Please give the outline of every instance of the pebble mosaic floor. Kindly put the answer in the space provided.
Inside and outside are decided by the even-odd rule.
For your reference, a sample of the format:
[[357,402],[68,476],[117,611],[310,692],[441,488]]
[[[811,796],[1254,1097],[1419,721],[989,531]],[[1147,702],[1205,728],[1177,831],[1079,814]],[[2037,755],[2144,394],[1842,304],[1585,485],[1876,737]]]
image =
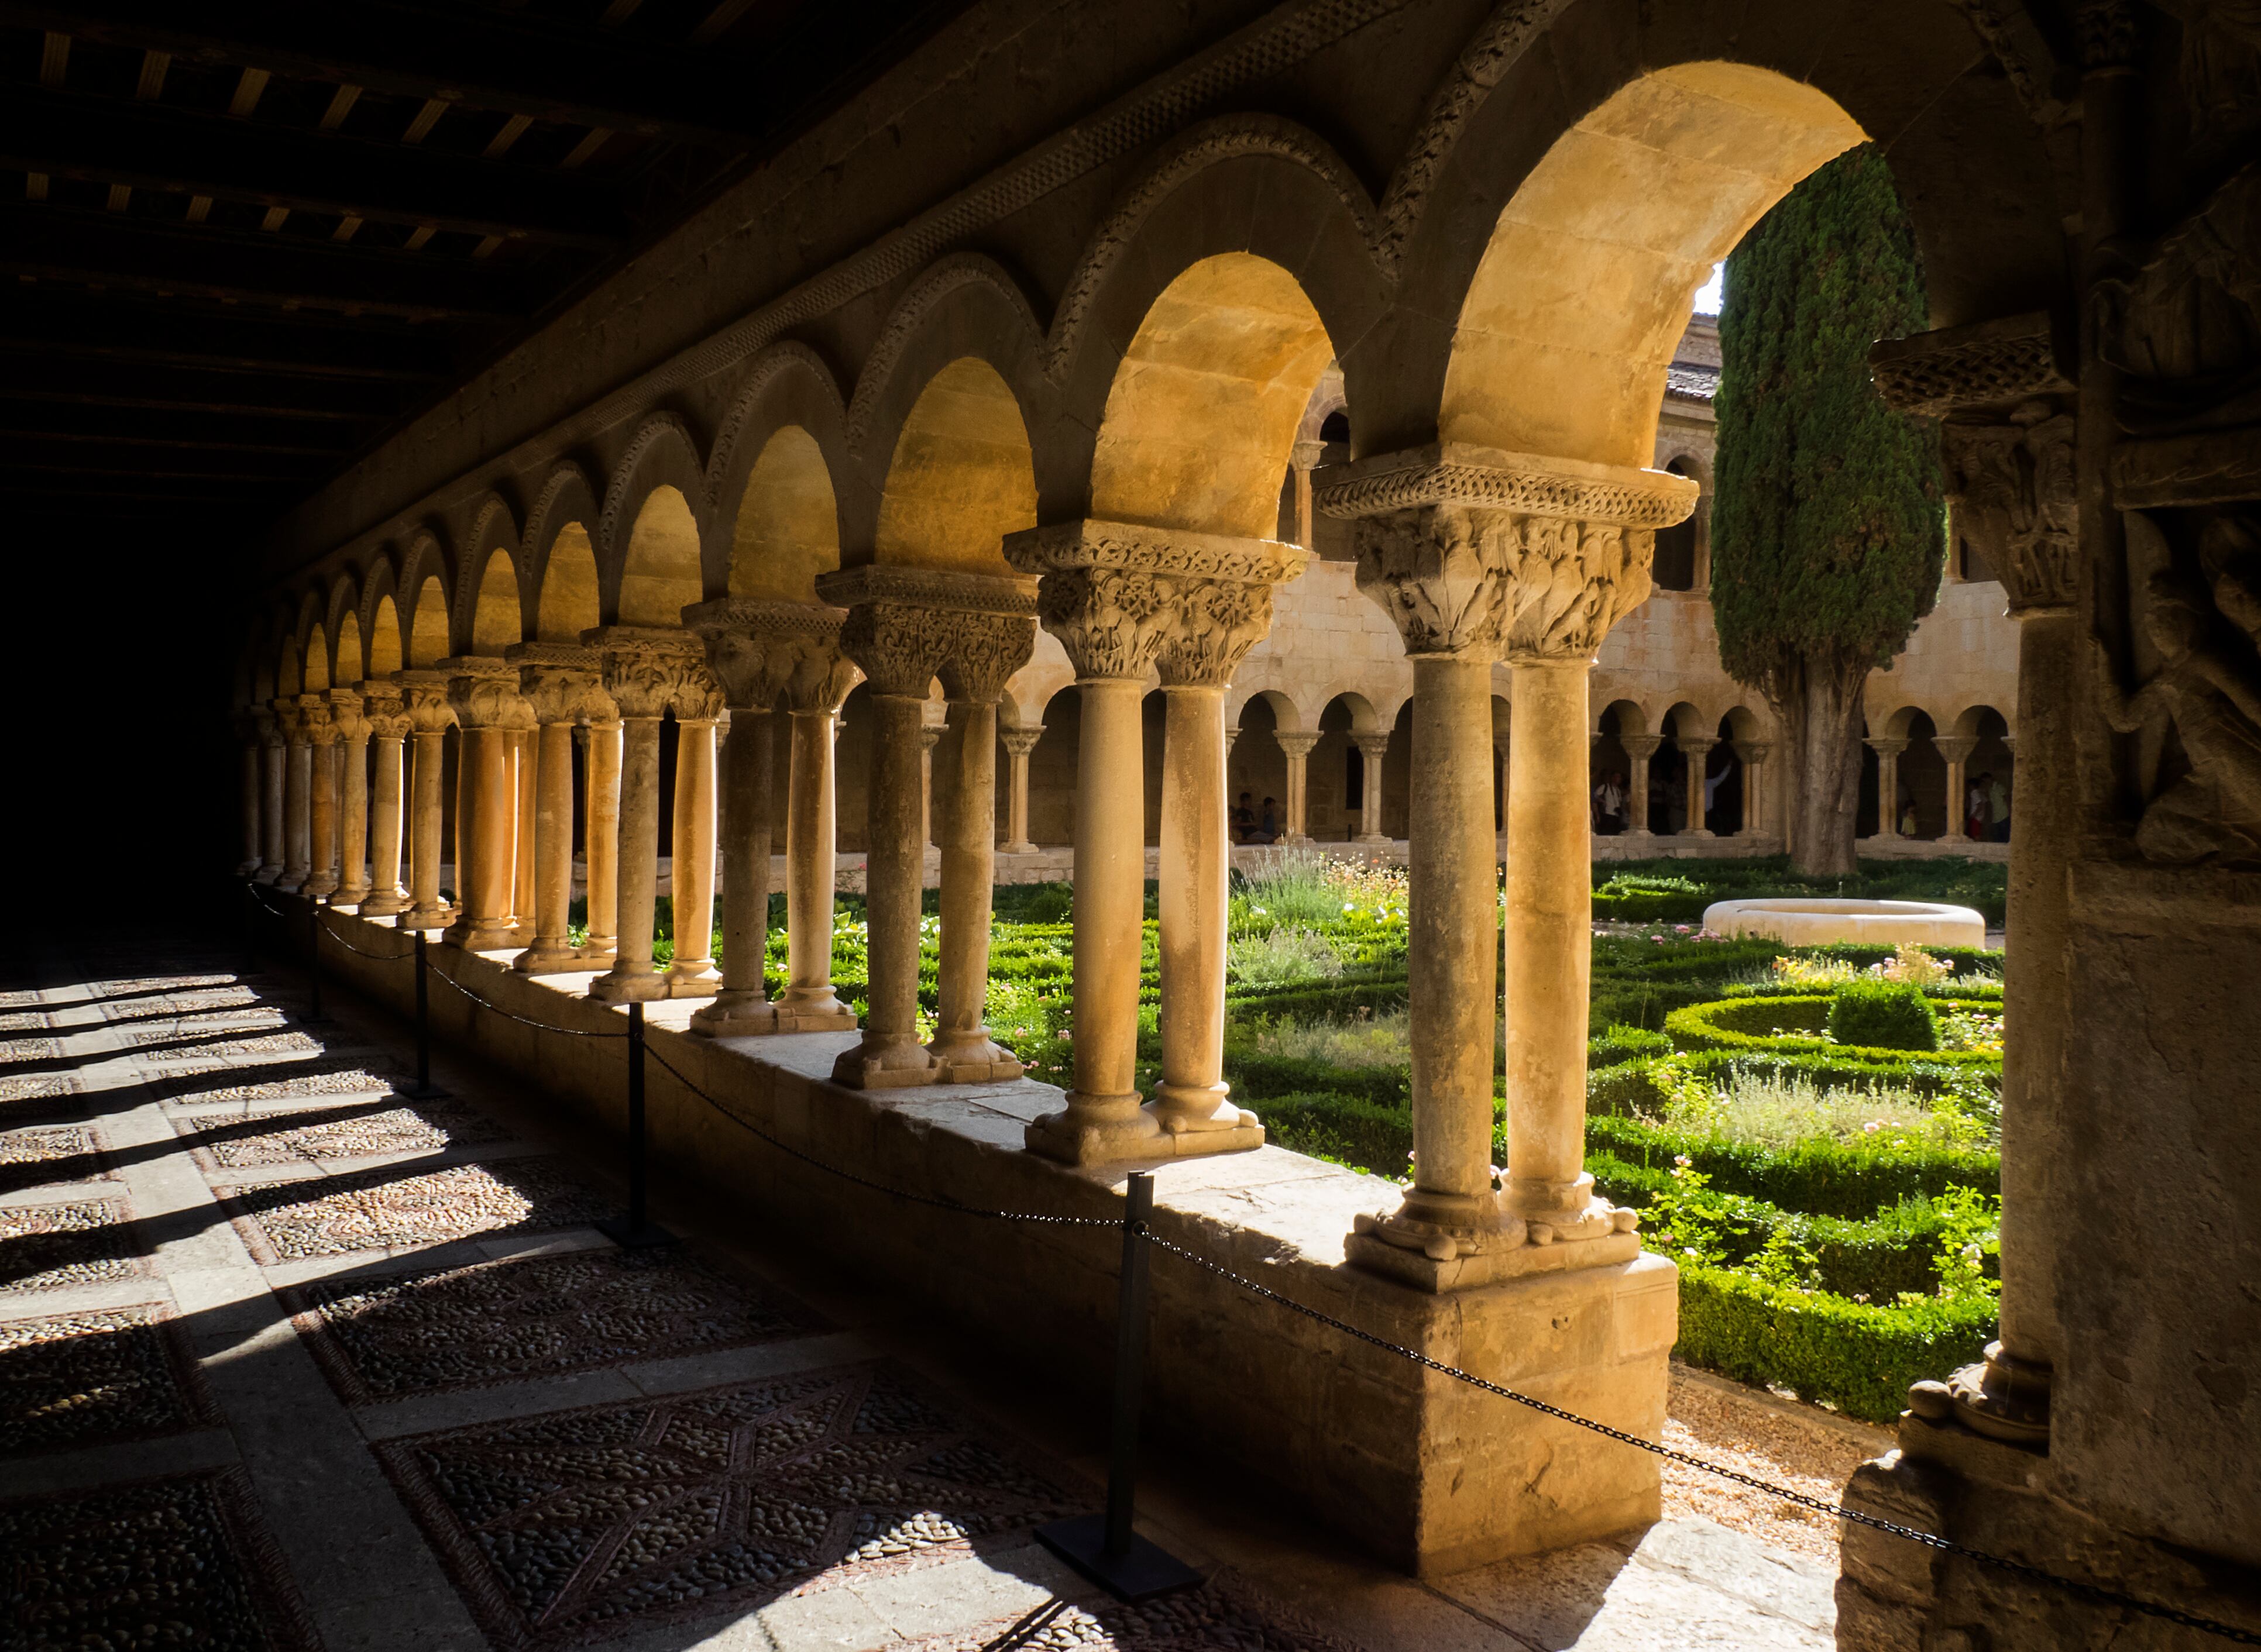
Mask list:
[[[1174,1538],[1209,1574],[1202,1586],[1134,1608],[1117,1604],[1038,1546],[1036,1526],[1099,1506],[1095,1460],[1050,1453],[1004,1420],[1045,1373],[1017,1366],[965,1389],[935,1377],[894,1320],[853,1297],[846,1319],[784,1258],[685,1241],[623,1252],[594,1231],[616,1194],[537,1128],[550,1103],[441,1066],[449,1098],[411,1100],[399,1029],[333,998],[339,1021],[308,1026],[300,976],[233,972],[236,957],[173,938],[89,958],[44,961],[38,988],[0,992],[0,1648],[212,1648],[231,1652],[1398,1652],[1828,1646],[1826,1621],[1762,1613],[1763,1634],[1722,1632],[1739,1608],[1712,1591],[1698,1639],[1564,1634],[1544,1627],[1559,1582],[1499,1601],[1497,1583],[1443,1590],[1289,1552],[1205,1553],[1216,1535]],[[1687,1591],[1707,1586],[1627,1547],[1588,1546],[1577,1565]]]

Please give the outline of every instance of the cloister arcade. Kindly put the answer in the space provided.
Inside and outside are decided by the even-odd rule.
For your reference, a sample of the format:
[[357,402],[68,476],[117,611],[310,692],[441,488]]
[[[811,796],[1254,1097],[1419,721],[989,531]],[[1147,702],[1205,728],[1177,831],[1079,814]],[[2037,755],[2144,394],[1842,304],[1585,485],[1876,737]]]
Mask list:
[[[1891,8],[1816,47],[1806,7],[1505,7],[1389,130],[1343,143],[1271,112],[1194,119],[1045,207],[997,208],[994,244],[950,237],[752,321],[715,315],[685,353],[506,448],[473,441],[457,477],[413,488],[406,458],[368,478],[394,501],[374,526],[312,509],[285,530],[298,559],[245,617],[238,704],[244,874],[616,1003],[697,998],[693,1030],[767,1075],[758,1035],[832,1034],[825,1108],[1020,1076],[981,1022],[993,883],[1046,844],[1073,852],[1074,1084],[1028,1123],[1006,1175],[1104,1180],[1130,1166],[1246,1153],[1264,1134],[1220,1077],[1232,795],[1278,796],[1290,835],[1408,846],[1414,1176],[1384,1209],[1273,1205],[1231,1233],[1313,1291],[1635,1434],[1661,1427],[1676,1277],[1583,1168],[1593,775],[1621,765],[1647,834],[1780,839],[1771,722],[1755,698],[1691,697],[1613,667],[1605,645],[1650,597],[1656,537],[1694,519],[1705,463],[1659,463],[1658,413],[1694,291],[1752,223],[1815,167],[1866,139],[1885,146],[1925,246],[1936,329],[1879,356],[1879,383],[1900,404],[2025,440],[2080,403],[2081,492],[1994,514],[1966,476],[1958,502],[2020,627],[2015,688],[1927,700],[1881,674],[1869,712],[1872,800],[1913,796],[1919,835],[1956,843],[1972,763],[2019,768],[2013,885],[2001,1341],[1857,1493],[1974,1524],[2087,1520],[2146,1544],[2257,1562],[2254,1405],[2195,1396],[2184,1369],[2193,1338],[2250,1362],[2254,1342],[2214,1262],[2186,1268],[2064,1219],[2065,1205],[2158,1212],[2195,1198],[2223,1234],[2251,1218],[2250,1182],[2187,1186],[2185,1158],[2093,1163],[2105,1087],[2212,1118],[2193,1071],[2146,1065],[2114,997],[2152,966],[2143,940],[2095,976],[2071,962],[2075,882],[2122,919],[2184,899],[2171,869],[2071,869],[2105,840],[2124,752],[2089,724],[2087,625],[2120,635],[2120,527],[2105,501],[2108,377],[2082,378],[2050,317],[2077,306],[2064,232],[2079,192],[2029,75],[2003,74],[1956,6]],[[1174,1417],[1305,1491],[1325,1516],[1397,1562],[1430,1569],[1573,1541],[1654,1515],[1657,1474],[1640,1455],[1471,1412],[1468,1398],[1328,1358],[1309,1381],[1229,1308],[1188,1292],[1177,1327],[1234,1377],[1162,1379]],[[1848,1547],[1844,1645],[1917,1645],[1906,1626],[1992,1598],[1958,1570],[1910,1574]],[[865,856],[870,1009],[857,1025],[827,978],[837,855]],[[1161,1083],[1135,1087],[1141,919],[1150,846],[1159,888]],[[915,1025],[922,886],[940,883],[941,1012],[930,1041]],[[2139,1279],[2185,1317],[2089,1354]],[[793,962],[774,1001],[759,971],[779,847]],[[652,962],[662,854],[675,917],[672,964]],[[1014,1304],[1043,1300],[1038,1252],[1013,1252]],[[1985,1451],[2006,1440],[2051,1477],[2046,1496]],[[1901,811],[1871,802],[1872,837],[1897,837]],[[587,944],[566,935],[576,887],[587,898]],[[2169,1029],[2207,1012],[2145,998]],[[1375,190],[1367,149],[1406,155]],[[1510,1152],[1494,1184],[1495,1094]]]

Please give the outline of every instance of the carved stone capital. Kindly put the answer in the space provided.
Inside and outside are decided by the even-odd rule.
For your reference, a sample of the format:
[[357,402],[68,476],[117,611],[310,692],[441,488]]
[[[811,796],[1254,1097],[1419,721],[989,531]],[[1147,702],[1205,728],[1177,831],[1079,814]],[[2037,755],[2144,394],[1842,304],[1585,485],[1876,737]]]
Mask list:
[[601,657],[596,650],[577,644],[535,642],[514,645],[506,650],[504,659],[517,669],[519,690],[530,705],[538,724],[609,722],[617,713],[601,684]]
[[844,612],[826,605],[727,597],[684,608],[684,623],[701,640],[709,668],[731,710],[767,711],[779,704],[794,681],[813,662],[836,661]]
[[1631,761],[1644,762],[1652,758],[1662,745],[1662,736],[1656,734],[1621,734],[1617,738]]
[[1044,731],[1041,726],[1026,727],[1019,726],[1000,727],[999,738],[1010,756],[1023,760],[1030,756],[1042,740]]
[[1902,738],[1874,737],[1863,741],[1880,759],[1895,758],[1904,754],[1909,743],[1908,740]]
[[671,710],[682,720],[714,720],[722,710],[722,690],[705,665],[705,648],[693,633],[675,627],[614,626],[597,627],[583,633],[581,641],[600,655],[602,685],[622,719],[657,719]]
[[1391,737],[1388,732],[1354,733],[1351,739],[1365,759],[1371,762],[1379,763],[1385,758]]
[[398,685],[413,733],[421,734],[441,733],[457,722],[449,696],[449,673],[431,669],[413,669],[395,672],[392,681]]
[[1310,553],[1290,544],[1087,518],[1006,536],[1003,553],[1015,568],[1040,576],[1038,615],[1084,678],[1140,678],[1152,668],[1171,684],[1221,684],[1270,626],[1273,587],[1303,571]]
[[2074,383],[2061,361],[2054,324],[2049,312],[2039,311],[1877,342],[1870,352],[1871,376],[1884,402],[1901,412],[1942,418],[1962,410],[2027,400],[2038,396],[2071,392]]
[[326,693],[310,693],[301,697],[299,711],[304,739],[315,747],[327,747],[335,744],[340,737],[333,707]]
[[1966,762],[1977,747],[1978,740],[1977,736],[1962,735],[1958,736],[1934,736],[1933,744],[1942,761],[1950,764]]
[[302,713],[296,696],[278,697],[271,703],[270,710],[280,740],[286,745],[303,744],[305,734]]
[[1315,731],[1297,732],[1275,732],[1275,739],[1284,753],[1291,761],[1307,758],[1320,739],[1322,734]]
[[1737,755],[1747,766],[1756,767],[1763,765],[1771,753],[1772,741],[1736,740],[1731,742]]
[[327,694],[340,740],[350,742],[366,741],[371,731],[366,712],[365,695],[358,689],[333,688]]
[[1675,746],[1681,754],[1691,759],[1698,759],[1707,756],[1711,750],[1719,743],[1716,737],[1704,736],[1683,736],[1676,738]]
[[1669,473],[1606,466],[1446,444],[1376,457],[1346,468],[1317,496],[1320,509],[1357,521],[1358,586],[1391,614],[1411,654],[1534,661],[1590,658],[1619,619],[1648,595],[1654,530],[1683,520],[1695,508],[1698,483]]
[[2076,600],[2079,562],[2075,418],[2035,401],[1999,424],[1953,419],[1942,426],[1942,456],[1948,493],[1958,532],[1976,547],[2003,585],[2013,615],[2070,613]]
[[448,692],[459,725],[464,728],[521,729],[535,726],[533,712],[519,690],[519,669],[501,659],[481,655],[466,655],[439,662],[439,668],[449,672]]
[[820,576],[819,595],[850,610],[840,633],[842,650],[862,669],[876,693],[924,697],[930,681],[939,676],[951,698],[976,702],[994,701],[1032,652],[1037,596],[1031,580],[937,569],[867,565]]
[[402,691],[396,683],[381,680],[370,680],[363,688],[365,715],[372,738],[402,740],[411,732],[412,723],[404,702]]

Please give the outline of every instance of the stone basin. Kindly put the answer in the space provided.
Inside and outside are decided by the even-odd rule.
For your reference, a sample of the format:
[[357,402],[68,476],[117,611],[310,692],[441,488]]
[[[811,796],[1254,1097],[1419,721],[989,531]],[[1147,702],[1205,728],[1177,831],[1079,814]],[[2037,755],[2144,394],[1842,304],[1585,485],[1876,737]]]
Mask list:
[[1703,927],[1719,935],[1769,937],[1794,945],[1855,942],[1895,946],[1906,942],[1943,947],[1983,948],[1986,945],[1986,920],[1974,909],[1946,904],[1912,901],[1807,898],[1778,898],[1719,902],[1706,907]]

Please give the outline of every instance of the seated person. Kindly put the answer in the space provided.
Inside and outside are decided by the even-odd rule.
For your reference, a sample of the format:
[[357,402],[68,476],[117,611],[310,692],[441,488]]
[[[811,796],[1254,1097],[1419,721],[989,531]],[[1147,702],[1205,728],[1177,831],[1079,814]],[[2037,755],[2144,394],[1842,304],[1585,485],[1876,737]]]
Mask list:
[[1262,810],[1253,831],[1245,838],[1244,841],[1253,844],[1272,844],[1277,842],[1280,835],[1279,818],[1276,799],[1268,797],[1264,799]]
[[1250,842],[1250,835],[1256,828],[1256,816],[1252,805],[1253,793],[1243,790],[1229,817],[1230,837],[1234,843]]

